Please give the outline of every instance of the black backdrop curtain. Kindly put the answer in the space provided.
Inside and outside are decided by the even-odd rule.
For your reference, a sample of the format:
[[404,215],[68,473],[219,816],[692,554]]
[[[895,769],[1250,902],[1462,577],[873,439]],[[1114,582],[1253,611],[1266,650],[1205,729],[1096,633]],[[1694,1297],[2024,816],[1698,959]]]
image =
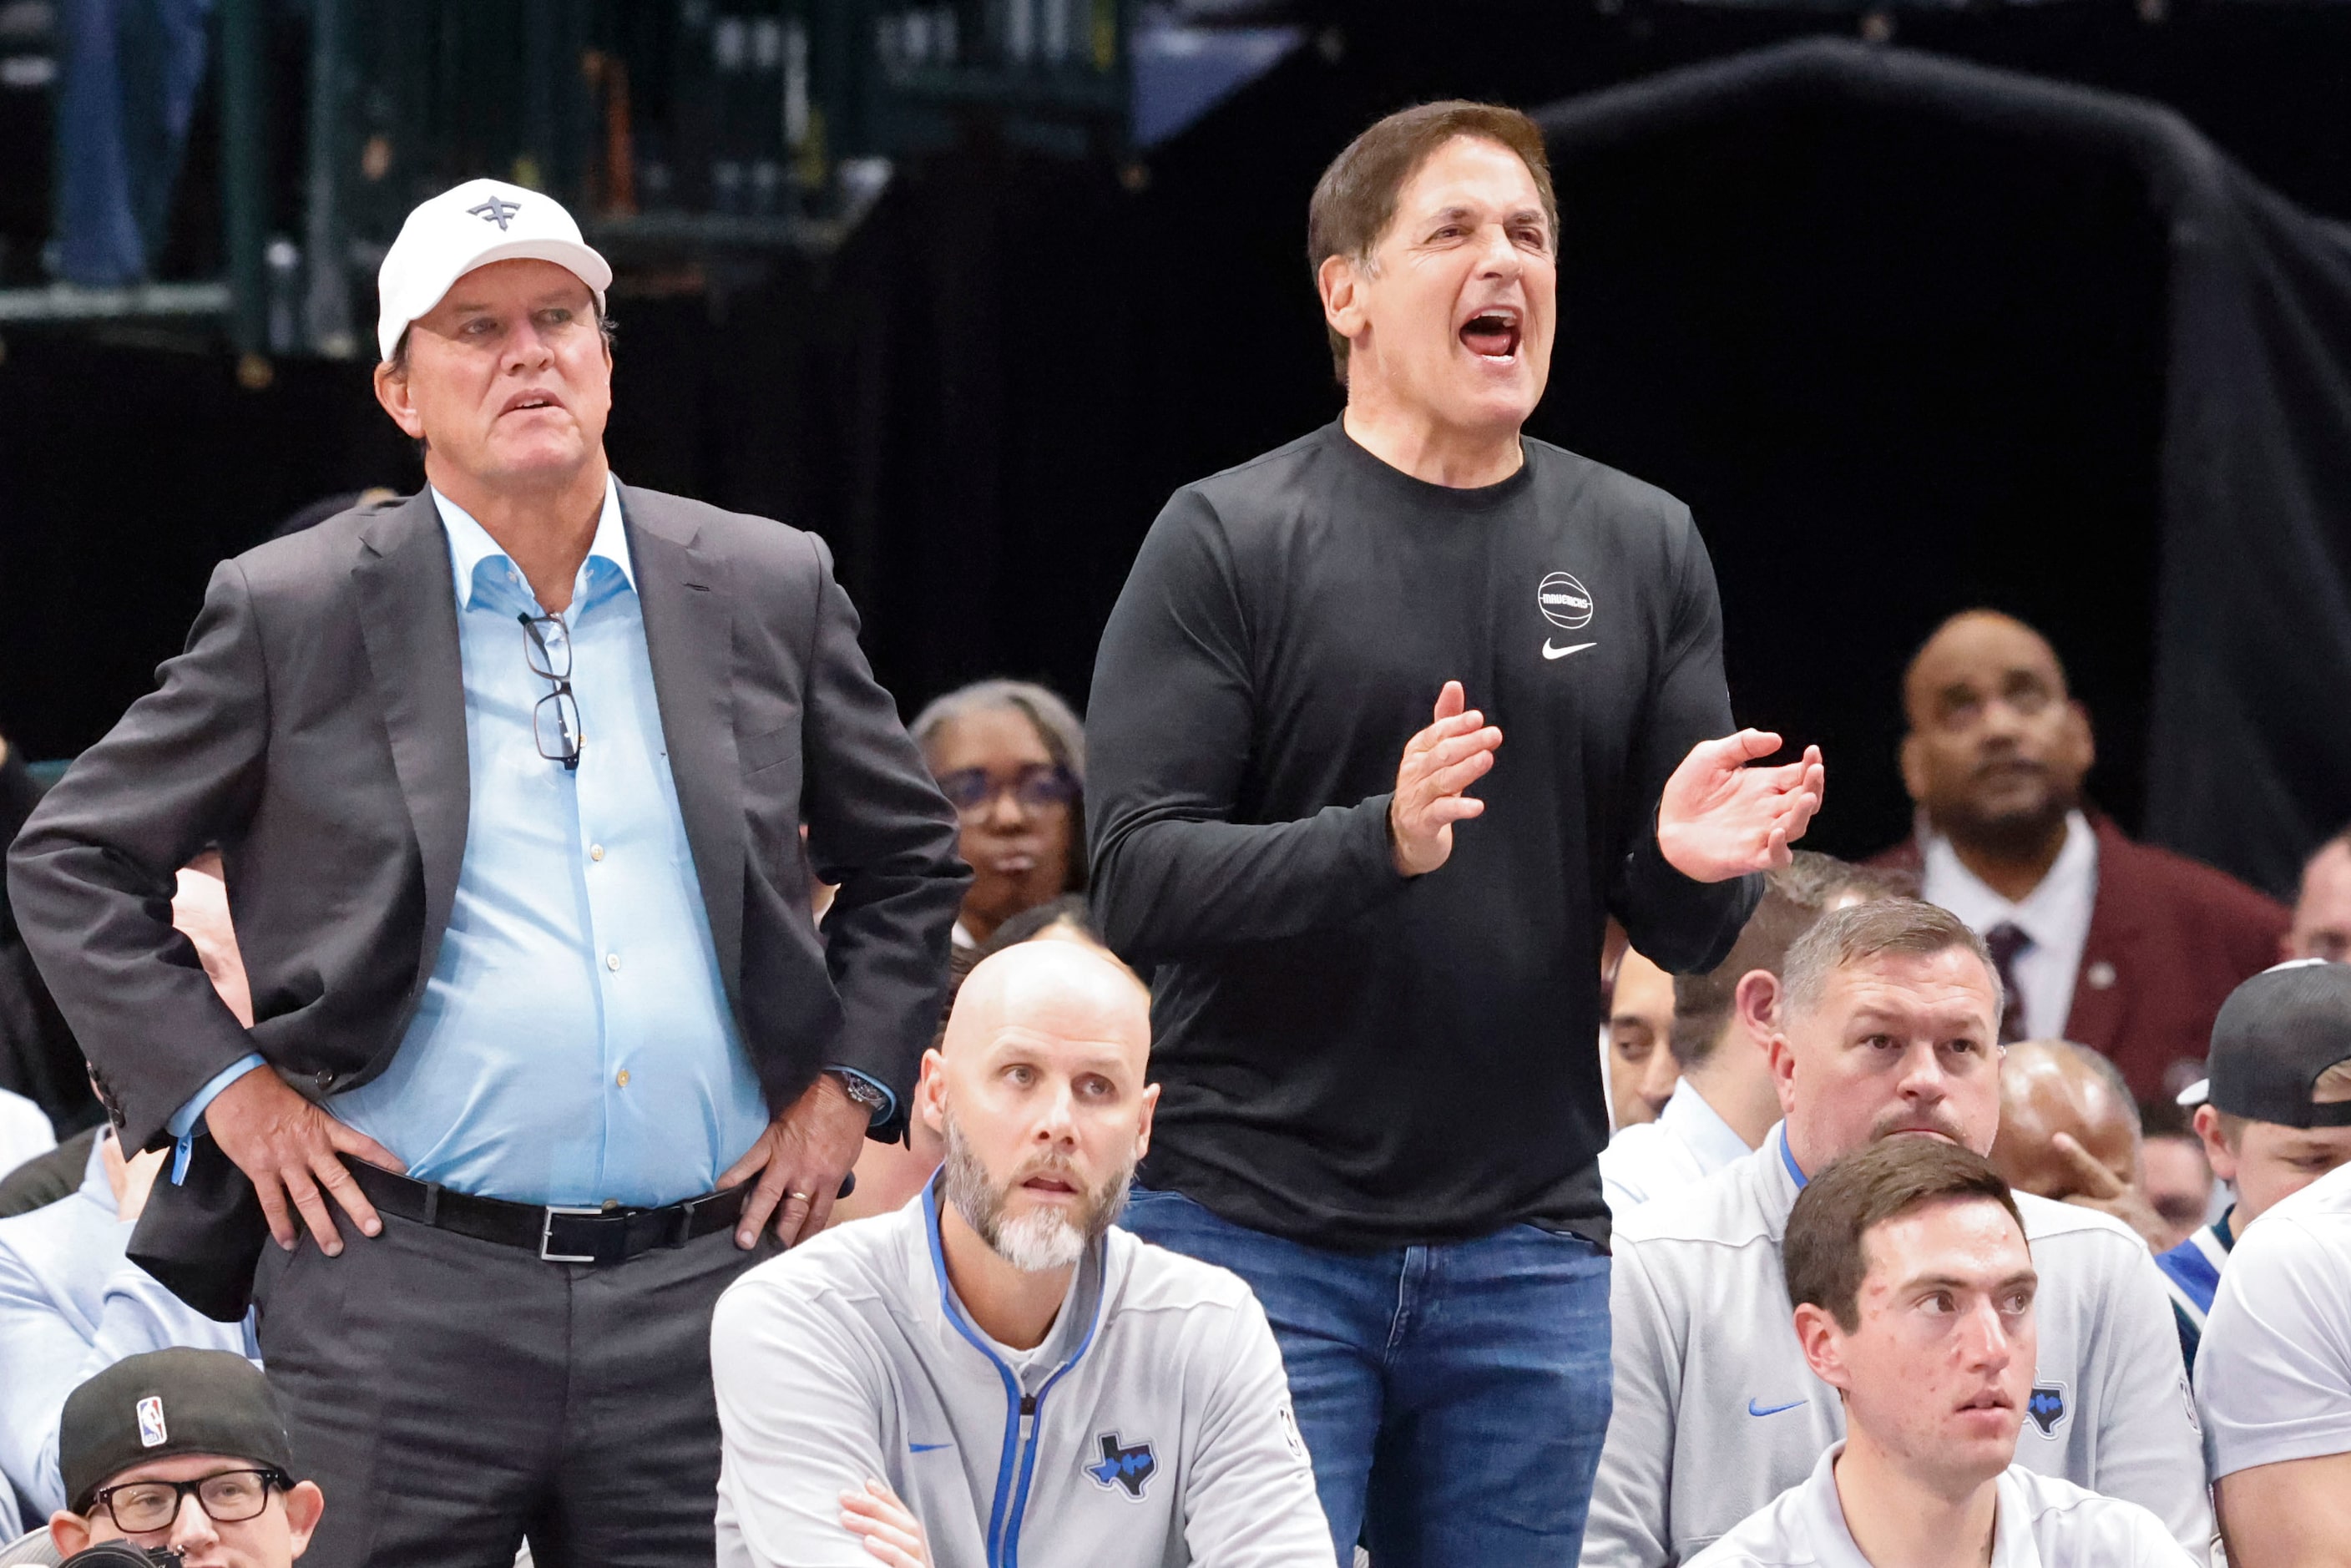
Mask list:
[[2351,812],[2351,248],[2339,227],[2307,215],[2244,173],[2168,109],[1922,55],[1813,38],[1589,96],[1543,111],[1569,215],[1562,379],[1540,422],[1566,439],[1579,434],[1691,497],[1718,555],[1741,715],[1826,737],[1876,821],[1899,809],[1890,769],[1874,766],[1901,657],[1933,617],[1975,601],[2008,607],[2050,631],[2090,697],[2106,759],[2093,786],[2159,841],[2285,893],[2309,848]]

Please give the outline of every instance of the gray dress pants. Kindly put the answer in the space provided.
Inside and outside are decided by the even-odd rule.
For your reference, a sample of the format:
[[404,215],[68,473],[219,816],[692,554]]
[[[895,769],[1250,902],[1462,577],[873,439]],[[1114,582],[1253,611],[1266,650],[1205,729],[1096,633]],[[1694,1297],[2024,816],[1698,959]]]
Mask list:
[[343,1223],[344,1253],[329,1259],[307,1238],[292,1255],[267,1246],[256,1279],[258,1337],[268,1377],[286,1411],[298,1474],[318,1481],[326,1508],[302,1568],[509,1568],[526,1537],[539,1568],[707,1568],[715,1557],[714,1514],[721,1448],[707,1348],[715,1301],[733,1278],[777,1250],[771,1237],[746,1254],[726,1229],[617,1265],[569,1265],[387,1216],[383,1235],[371,1240]]

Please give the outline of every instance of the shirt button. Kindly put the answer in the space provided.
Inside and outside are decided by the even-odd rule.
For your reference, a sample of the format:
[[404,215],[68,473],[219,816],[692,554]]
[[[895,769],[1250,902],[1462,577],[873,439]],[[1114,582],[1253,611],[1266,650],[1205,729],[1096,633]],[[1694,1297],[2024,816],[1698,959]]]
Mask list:
[[616,953],[608,953],[605,961],[608,970],[616,972],[622,967],[622,961],[620,956]]
[[601,862],[605,857],[604,848],[600,844],[591,844],[590,852],[591,860],[597,862]]
[[620,1087],[625,1088],[630,1082],[631,1075],[628,1070],[621,1069],[616,1075],[616,1084]]

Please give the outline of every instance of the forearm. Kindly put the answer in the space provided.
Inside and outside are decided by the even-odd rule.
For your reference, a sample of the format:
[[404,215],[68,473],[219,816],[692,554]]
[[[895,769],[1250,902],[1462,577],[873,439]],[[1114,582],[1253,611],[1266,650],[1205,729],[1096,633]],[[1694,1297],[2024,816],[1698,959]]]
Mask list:
[[1667,862],[1657,839],[1657,810],[1667,781],[1698,744],[1736,732],[1723,666],[1720,612],[1715,580],[1702,544],[1692,528],[1681,542],[1674,618],[1632,755],[1619,846],[1622,855],[1609,902],[1637,950],[1665,969],[1682,973],[1708,970],[1726,956],[1762,894],[1762,878],[1752,874],[1717,883],[1699,883]]
[[892,1136],[902,1124],[921,1051],[933,1038],[944,993],[951,932],[970,874],[956,852],[956,821],[899,719],[893,699],[875,680],[860,647],[856,611],[831,576],[830,555],[812,538],[818,567],[802,740],[802,807],[813,869],[839,890],[825,921],[827,965],[842,1009],[842,1030],[826,1056],[826,1065],[852,1068],[885,1086],[897,1099],[893,1115],[875,1123],[875,1135]]
[[1304,821],[1259,825],[1163,816],[1113,831],[1102,841],[1094,870],[1092,908],[1097,923],[1113,949],[1140,964],[1152,965],[1220,946],[1277,941],[1343,924],[1404,891],[1408,883],[1394,866],[1386,821],[1389,797],[1384,793],[1351,807],[1332,807]]
[[2255,1467],[2222,1477],[2214,1488],[2229,1568],[2351,1568],[2351,1453]]

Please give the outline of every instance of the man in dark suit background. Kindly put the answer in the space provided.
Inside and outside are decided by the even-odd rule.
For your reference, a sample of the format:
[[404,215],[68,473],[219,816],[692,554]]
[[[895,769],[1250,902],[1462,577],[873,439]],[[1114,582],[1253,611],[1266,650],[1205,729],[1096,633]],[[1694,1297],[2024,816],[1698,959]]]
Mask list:
[[[819,1229],[864,1136],[895,1135],[937,1013],[963,883],[953,818],[856,645],[857,619],[813,535],[614,482],[602,448],[612,370],[602,295],[611,273],[558,204],[536,192],[475,180],[419,206],[382,266],[378,398],[424,454],[425,493],[345,514],[220,566],[185,652],[45,800],[11,854],[10,884],[27,937],[130,1148],[179,1142],[182,1186],[160,1189],[134,1251],[200,1266],[246,1181],[277,1242],[252,1280],[262,1351],[300,1448],[338,1503],[312,1553],[329,1565],[505,1562],[527,1534],[542,1561],[707,1564],[719,1454],[706,1333],[717,1293],[762,1252]],[[220,846],[257,1020],[240,1028],[168,919],[174,869],[209,843]],[[811,870],[839,887],[820,945],[806,904]]]
[[1919,872],[1925,898],[1956,913],[1987,940],[2010,991],[2003,1039],[2064,1038],[2112,1057],[2141,1100],[2171,1094],[2199,1077],[2215,1015],[2235,985],[2275,961],[2289,913],[2274,901],[2219,871],[2163,849],[2137,843],[2083,802],[2082,785],[2095,756],[2090,722],[2049,642],[2030,626],[1998,612],[1977,610],[1952,616],[1923,644],[1906,673],[1902,773],[1919,822],[1915,837],[1879,854],[1871,863]]

